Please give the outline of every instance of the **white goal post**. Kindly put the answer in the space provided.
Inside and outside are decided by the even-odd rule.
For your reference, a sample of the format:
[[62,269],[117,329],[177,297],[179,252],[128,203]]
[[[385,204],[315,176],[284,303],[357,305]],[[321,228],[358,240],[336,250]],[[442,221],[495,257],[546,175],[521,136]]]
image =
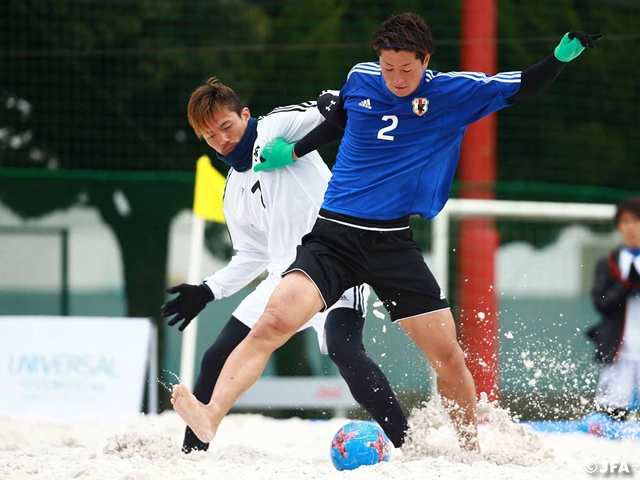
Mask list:
[[[432,221],[432,271],[445,295],[448,284],[449,260],[450,247],[449,236],[451,221],[468,218],[517,219],[532,220],[543,219],[547,221],[611,221],[615,213],[615,206],[610,204],[599,204],[548,202],[462,199],[450,199],[442,210]],[[196,353],[197,317],[182,335],[180,378],[191,388],[194,381]],[[203,256],[205,220],[193,214],[192,220],[191,243],[188,276],[188,283],[201,283],[200,264]],[[253,397],[246,397],[247,407],[251,402]],[[331,381],[335,380],[330,376],[324,380]],[[435,388],[435,382],[431,381],[432,388]],[[347,405],[339,405],[342,409]]]
[[521,219],[530,220],[543,219],[549,221],[612,221],[615,213],[615,205],[605,204],[517,201],[466,199],[450,199],[442,211],[432,220],[432,237],[433,273],[445,294],[448,283],[449,261],[449,228],[451,219],[479,218],[484,217],[495,219]]

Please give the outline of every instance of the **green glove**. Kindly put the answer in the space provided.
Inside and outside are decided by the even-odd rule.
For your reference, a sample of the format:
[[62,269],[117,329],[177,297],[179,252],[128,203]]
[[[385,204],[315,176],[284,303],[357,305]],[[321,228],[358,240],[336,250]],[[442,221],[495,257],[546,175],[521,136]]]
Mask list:
[[293,149],[295,144],[290,144],[279,137],[268,142],[263,148],[261,154],[261,162],[254,167],[254,172],[258,172],[267,170],[271,170],[285,167],[294,163],[293,154]]
[[594,49],[595,42],[601,39],[603,34],[590,35],[580,31],[571,31],[566,34],[555,49],[554,54],[557,59],[562,62],[568,62],[576,58],[584,51],[587,46]]

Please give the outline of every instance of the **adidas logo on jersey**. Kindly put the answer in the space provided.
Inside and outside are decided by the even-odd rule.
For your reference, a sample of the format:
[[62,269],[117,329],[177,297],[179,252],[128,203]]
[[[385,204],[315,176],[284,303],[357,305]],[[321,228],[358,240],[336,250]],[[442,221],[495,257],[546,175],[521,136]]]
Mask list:
[[370,99],[365,99],[358,103],[358,106],[360,106],[367,109],[372,109]]

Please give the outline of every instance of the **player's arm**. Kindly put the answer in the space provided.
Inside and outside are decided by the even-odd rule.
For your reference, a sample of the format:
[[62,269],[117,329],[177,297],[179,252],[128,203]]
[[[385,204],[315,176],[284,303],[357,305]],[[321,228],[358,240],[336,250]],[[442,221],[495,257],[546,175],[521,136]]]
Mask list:
[[211,301],[232,295],[247,285],[265,270],[269,262],[269,255],[267,249],[267,240],[264,234],[258,230],[253,231],[252,227],[237,227],[232,219],[228,217],[227,224],[234,248],[237,252],[226,266],[205,279],[203,283],[199,285],[182,284],[167,289],[167,293],[180,294],[162,305],[161,314],[163,318],[173,317],[168,323],[171,327],[182,320],[179,331],[184,330],[188,325],[206,306]]
[[302,139],[296,143],[293,152],[295,158],[299,158],[313,151],[336,142],[342,138],[347,121],[347,113],[344,108],[342,99],[337,91],[327,91],[320,96],[317,103],[318,110],[325,119],[325,121],[319,125]]
[[432,80],[445,96],[451,107],[448,111],[457,117],[458,123],[462,128],[487,116],[496,111],[514,104],[516,100],[539,93],[552,83],[565,63],[574,59],[584,50],[583,41],[587,46],[594,45],[601,35],[587,35],[582,32],[574,32],[567,33],[555,50],[554,57],[535,65],[526,71],[503,72],[493,76],[489,76],[480,72],[440,72]]
[[603,34],[589,35],[579,31],[571,31],[566,34],[551,55],[523,71],[521,77],[521,85],[519,91],[509,99],[513,100],[532,97],[544,91],[557,77],[569,61],[573,60],[583,52],[586,47],[594,48],[595,44],[602,36]]
[[261,274],[268,266],[270,259],[266,245],[267,240],[263,232],[256,231],[252,233],[246,230],[241,233],[246,236],[243,242],[238,245],[235,240],[237,233],[231,233],[236,252],[226,266],[205,279],[204,284],[209,288],[216,299],[228,297],[234,294],[246,286]]
[[337,92],[329,91],[320,96],[317,103],[317,109],[325,120],[308,133],[301,139],[295,143],[288,143],[285,138],[277,137],[266,144],[261,153],[262,163],[255,166],[254,171],[268,170],[283,167],[292,163],[299,158],[324,146],[337,142],[342,138],[347,119],[347,114],[343,106],[342,100]]

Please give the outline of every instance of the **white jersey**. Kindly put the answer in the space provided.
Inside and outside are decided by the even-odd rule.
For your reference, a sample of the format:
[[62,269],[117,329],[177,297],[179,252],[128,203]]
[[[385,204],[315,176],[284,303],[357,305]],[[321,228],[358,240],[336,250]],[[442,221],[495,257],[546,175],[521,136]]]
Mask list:
[[[311,231],[321,206],[331,173],[317,151],[313,151],[291,165],[284,168],[263,172],[254,172],[253,168],[241,173],[230,168],[225,187],[223,210],[235,253],[228,265],[204,280],[217,299],[233,295],[252,281],[266,269],[269,276],[236,309],[234,316],[251,328],[262,313],[271,294],[281,279],[281,274],[295,259],[296,249],[304,235]],[[253,147],[253,165],[260,162],[260,154],[265,144],[279,136],[289,143],[297,142],[324,120],[313,101],[301,104],[278,108],[258,120],[257,137]],[[334,307],[358,308],[364,314],[369,290],[367,286],[350,289]],[[322,350],[326,353],[324,338],[324,324],[326,312],[315,316],[304,328],[312,326],[316,329]]]
[[[633,295],[627,296],[625,321],[621,348],[617,358],[633,361],[640,362],[640,297]],[[625,281],[628,277],[631,269],[631,265],[634,264],[636,270],[640,272],[640,257],[636,257],[627,250],[623,248],[620,252],[618,261],[621,275]]]

